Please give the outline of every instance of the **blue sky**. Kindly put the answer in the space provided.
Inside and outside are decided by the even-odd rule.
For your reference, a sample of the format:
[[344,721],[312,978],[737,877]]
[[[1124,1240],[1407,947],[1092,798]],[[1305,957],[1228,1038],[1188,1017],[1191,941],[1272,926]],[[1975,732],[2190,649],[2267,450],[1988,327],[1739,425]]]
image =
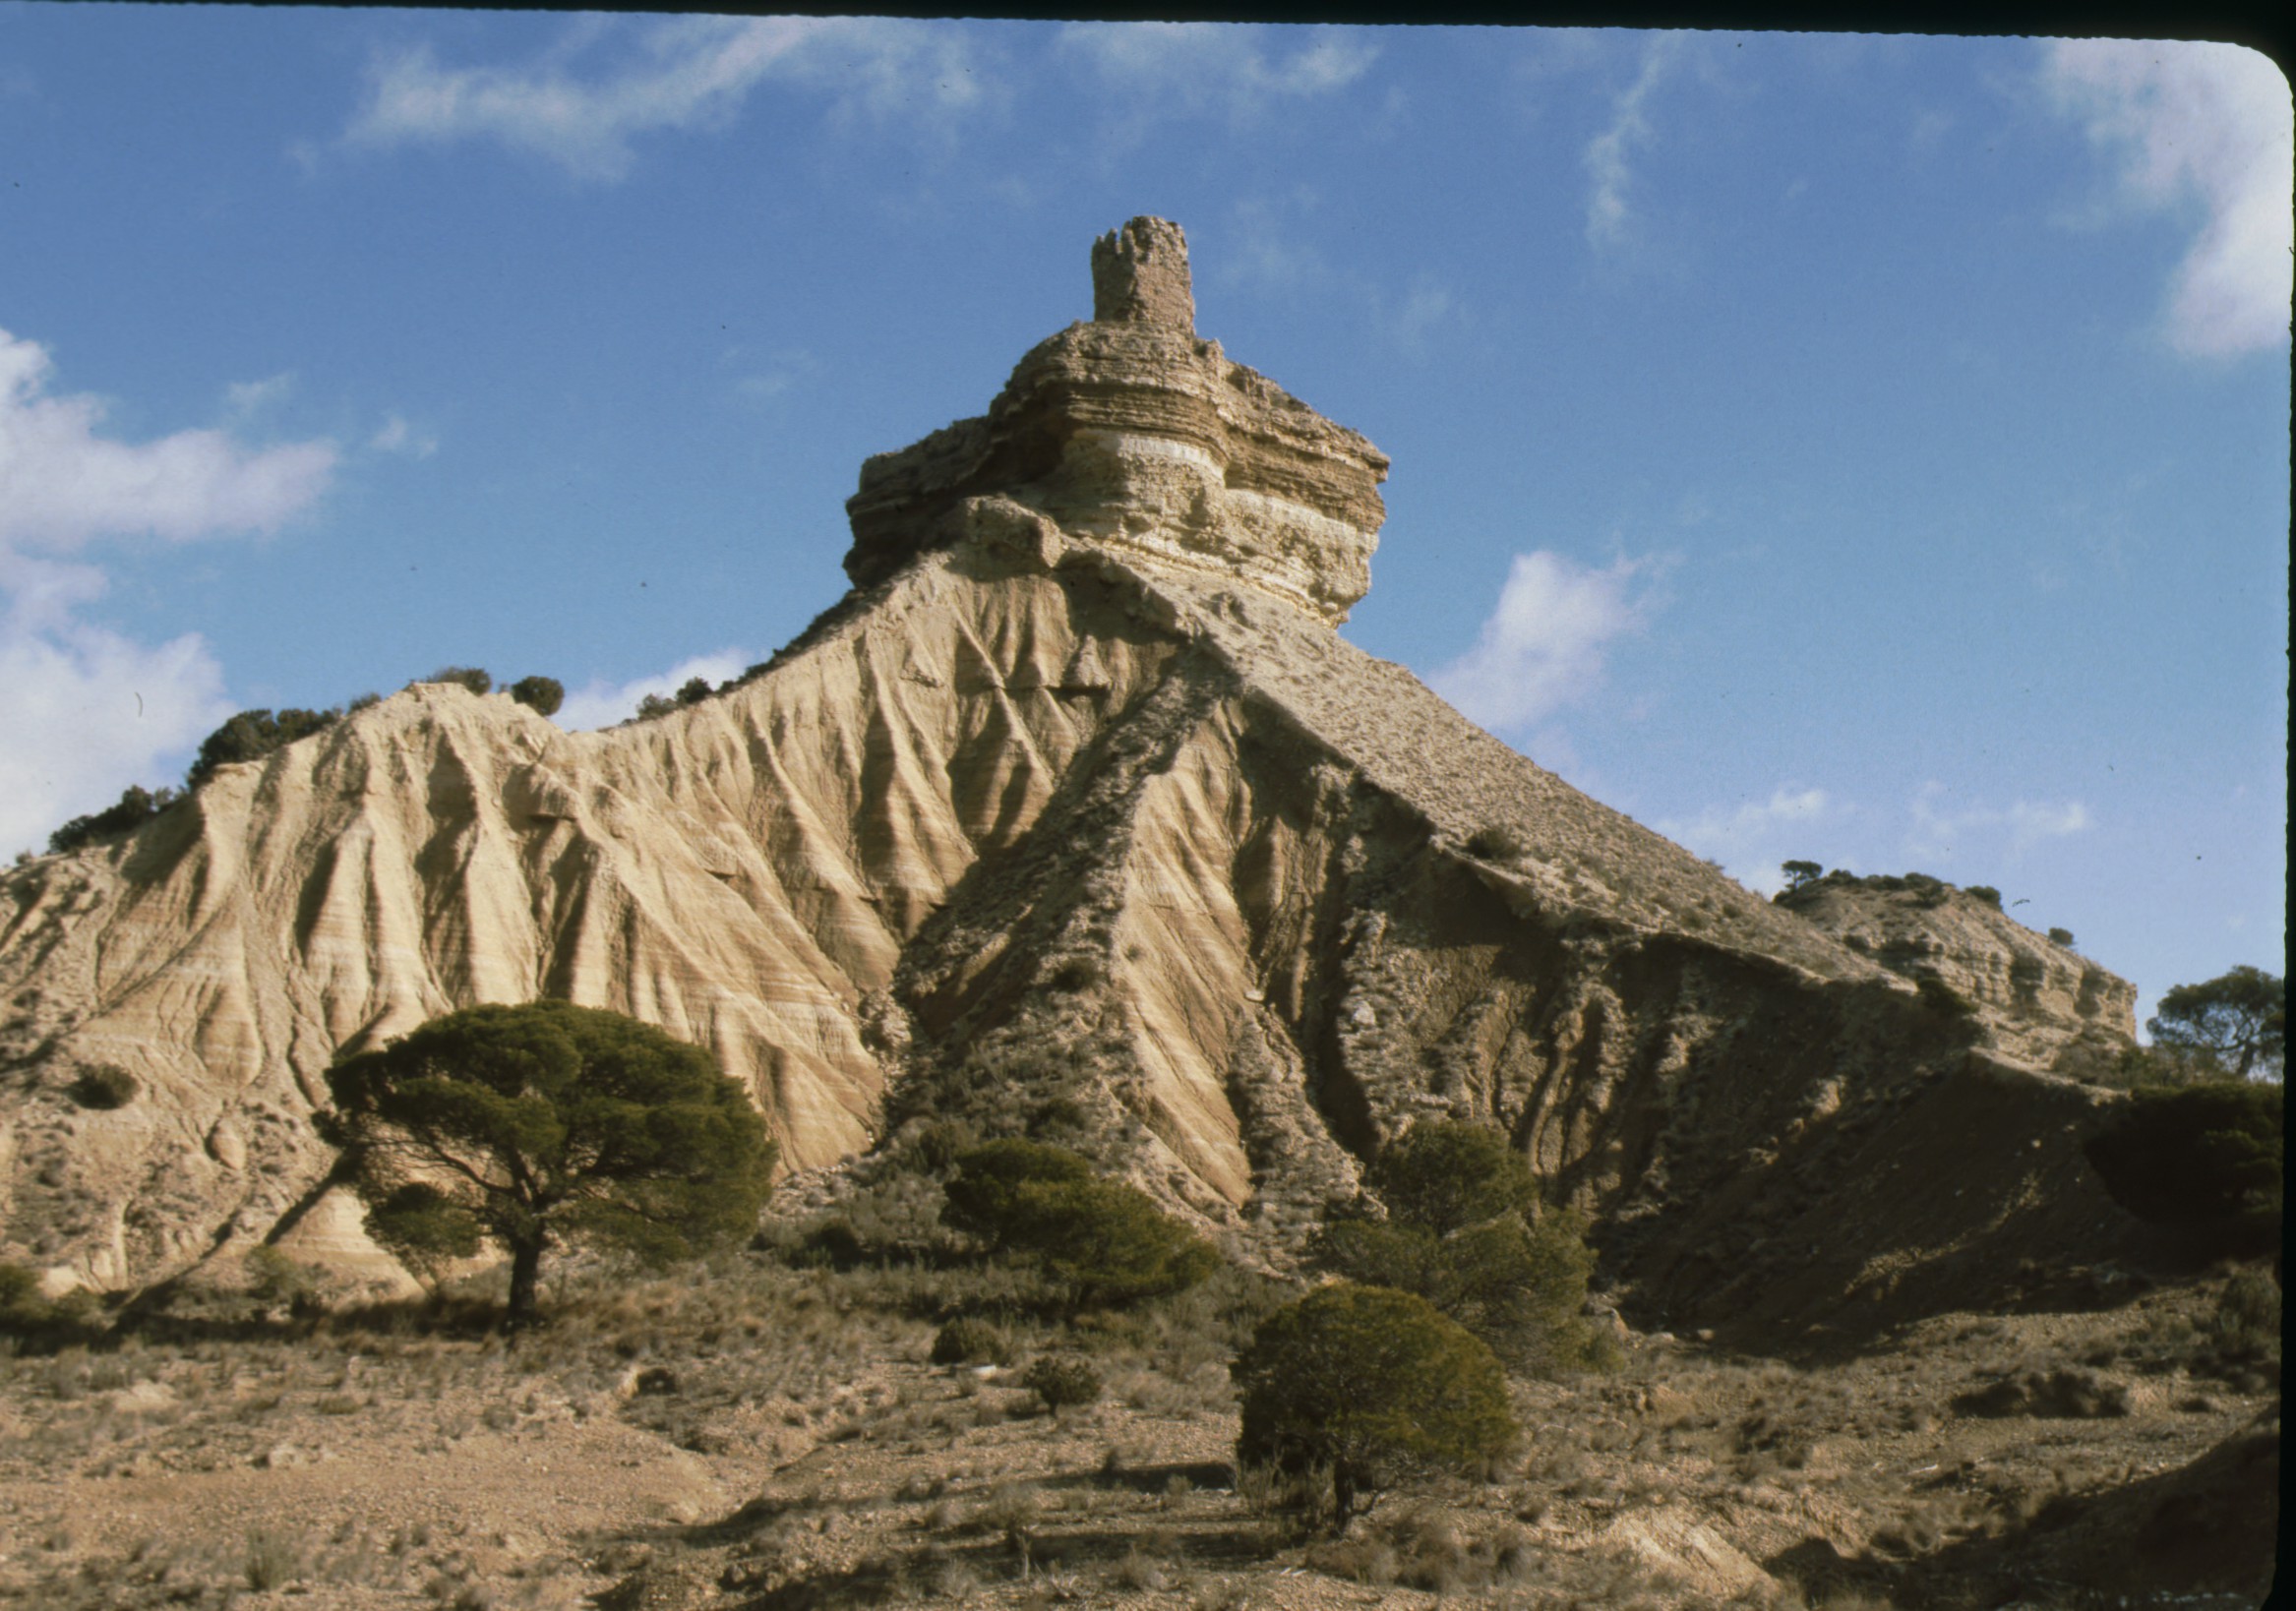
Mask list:
[[843,504],[863,459],[984,407],[1028,345],[1089,312],[1088,243],[1136,212],[1188,228],[1202,333],[1392,454],[1388,524],[1349,638],[1413,669],[1537,761],[1767,889],[1783,858],[1989,883],[2153,995],[2244,961],[2281,969],[2285,879],[2290,100],[2276,68],[2236,46],[1625,30],[1238,28],[0,4],[0,854],[140,783],[173,782],[200,737],[237,707],[332,704],[454,662],[565,682],[570,725],[617,719],[643,693],[759,661],[842,592]]

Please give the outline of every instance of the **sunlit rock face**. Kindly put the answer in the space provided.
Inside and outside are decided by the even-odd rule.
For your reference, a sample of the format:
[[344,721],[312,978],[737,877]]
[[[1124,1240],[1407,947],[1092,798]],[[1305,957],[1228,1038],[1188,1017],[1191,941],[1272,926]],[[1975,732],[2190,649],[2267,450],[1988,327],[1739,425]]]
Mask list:
[[1236,578],[1335,624],[1368,591],[1370,557],[1385,511],[1377,491],[1389,463],[1362,436],[1334,424],[1195,333],[1185,240],[1177,224],[1138,217],[1096,243],[1092,258],[1095,316],[1043,341],[1023,358],[986,415],[958,422],[902,450],[870,458],[848,508],[855,539],[845,568],[859,585],[880,580],[925,549],[994,530],[1052,554],[1063,543],[1089,543],[1165,566]]
[[[1836,1324],[1848,1297],[1862,1325],[1983,1300],[2042,1248],[2067,1260],[2118,1223],[2077,1151],[2100,1097],[2051,1072],[2069,1042],[2126,1039],[2126,986],[1988,913],[1935,939],[1977,1012],[1944,1013],[1898,967],[1877,914],[1797,915],[1560,781],[1331,629],[1365,588],[1385,458],[1192,334],[1183,241],[1175,225],[1138,219],[1094,248],[1095,314],[1030,352],[989,413],[868,465],[852,505],[854,591],[764,668],[696,704],[600,733],[567,733],[507,697],[422,685],[212,781],[130,838],[0,872],[0,1256],[68,1282],[126,1288],[273,1237],[300,1256],[387,1277],[313,1127],[331,1060],[462,1005],[557,997],[630,1013],[707,1047],[753,1095],[809,1193],[850,1161],[944,1118],[1074,1144],[1221,1237],[1235,1257],[1286,1266],[1379,1146],[1430,1115],[1492,1125],[1528,1156],[1553,1195],[1594,1212],[1607,1269],[1653,1315]],[[98,1110],[71,1096],[79,1071],[101,1063],[135,1076],[135,1100]]]

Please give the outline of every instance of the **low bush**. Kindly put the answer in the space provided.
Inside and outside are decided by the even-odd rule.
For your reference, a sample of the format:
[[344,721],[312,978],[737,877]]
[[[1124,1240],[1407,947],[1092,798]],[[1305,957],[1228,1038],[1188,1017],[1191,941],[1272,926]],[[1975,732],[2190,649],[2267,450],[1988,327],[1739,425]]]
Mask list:
[[1320,1228],[1310,1252],[1318,1266],[1349,1281],[1411,1292],[1469,1329],[1515,1370],[1548,1376],[1617,1364],[1616,1348],[1583,1314],[1595,1257],[1584,1241],[1585,1223],[1570,1213],[1540,1208],[1540,1185],[1527,1161],[1493,1129],[1451,1121],[1421,1121],[1380,1154],[1364,1177],[1390,1209],[1389,1222],[1343,1220]]
[[1267,1317],[1232,1370],[1242,1396],[1239,1466],[1272,1466],[1294,1477],[1328,1471],[1333,1520],[1341,1531],[1362,1501],[1423,1469],[1476,1472],[1511,1448],[1518,1438],[1499,1362],[1481,1342],[1418,1296],[1392,1289],[1341,1282],[1324,1286]]
[[171,788],[149,792],[140,786],[129,786],[114,805],[99,811],[70,819],[49,836],[48,853],[62,854],[93,843],[130,834],[182,798]]
[[1381,1150],[1366,1176],[1367,1182],[1397,1220],[1428,1229],[1439,1237],[1509,1212],[1531,1213],[1540,1201],[1540,1185],[1527,1161],[1493,1128],[1454,1121],[1421,1121]]
[[1079,1155],[1039,1142],[1010,1138],[978,1147],[955,1160],[957,1174],[946,1184],[942,1223],[985,1241],[994,1250],[1032,1256],[1048,1276],[1067,1286],[1077,1307],[1121,1305],[1184,1290],[1206,1279],[1220,1263],[1216,1250],[1182,1224],[1164,1214],[1146,1194],[1127,1184],[1094,1178],[1090,1164]]
[[558,680],[541,676],[530,676],[521,679],[511,686],[510,692],[514,701],[533,709],[539,714],[546,717],[552,716],[562,707],[564,699],[564,686]]
[[418,681],[424,685],[455,685],[463,686],[475,695],[486,695],[493,690],[493,681],[490,674],[482,668],[450,665],[443,667]]
[[930,1358],[936,1365],[986,1364],[1003,1365],[1010,1363],[1012,1356],[1011,1341],[1002,1329],[979,1317],[963,1316],[942,1326],[934,1339]]
[[331,727],[343,714],[339,708],[321,710],[287,708],[274,711],[263,708],[238,712],[203,740],[186,777],[186,790],[198,790],[223,766],[260,759],[292,743]]
[[103,1331],[99,1301],[86,1289],[76,1289],[54,1299],[43,1295],[40,1279],[32,1272],[17,1264],[0,1262],[0,1338],[9,1339],[17,1347],[45,1352],[95,1341]]
[[67,1095],[81,1107],[96,1110],[113,1110],[129,1105],[141,1092],[141,1083],[133,1073],[115,1064],[97,1063],[84,1067],[67,1089]]
[[1097,1371],[1088,1360],[1072,1355],[1049,1355],[1036,1359],[1022,1378],[1023,1385],[1037,1394],[1057,1419],[1063,1408],[1094,1402],[1101,1396],[1103,1384]]
[[2210,1082],[2169,1089],[2139,1089],[2127,1098],[2118,1114],[2085,1144],[2084,1154],[2114,1200],[2138,1218],[2189,1232],[2211,1251],[2240,1257],[2279,1251],[2283,1190],[2284,1098],[2281,1086]]
[[2229,1278],[2206,1324],[2209,1337],[2219,1346],[2233,1352],[2253,1356],[2277,1351],[2281,1335],[2282,1295],[2280,1285],[2266,1273],[2243,1270]]

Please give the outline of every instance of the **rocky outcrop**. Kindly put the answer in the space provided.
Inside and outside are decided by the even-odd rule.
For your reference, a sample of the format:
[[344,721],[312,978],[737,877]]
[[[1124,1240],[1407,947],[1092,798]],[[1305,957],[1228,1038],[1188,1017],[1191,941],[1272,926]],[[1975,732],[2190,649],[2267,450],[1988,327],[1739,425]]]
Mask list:
[[[567,734],[508,698],[423,685],[213,781],[132,838],[0,875],[0,988],[16,1014],[0,1033],[0,1179],[8,1256],[107,1287],[134,1283],[272,1234],[341,1264],[364,1257],[310,1123],[331,1059],[458,1005],[557,996],[633,1013],[709,1047],[756,1096],[795,1169],[817,1171],[938,1118],[1068,1140],[1224,1234],[1239,1253],[1283,1264],[1328,1202],[1356,1195],[1359,1160],[1426,1114],[1502,1128],[1553,1186],[1600,1215],[1609,1267],[1650,1314],[1816,1315],[1856,1291],[1874,1322],[2010,1279],[2026,1247],[2076,1247],[2112,1216],[2072,1143],[2098,1099],[2028,1057],[2053,985],[1977,1015],[1946,1010],[1898,972],[1560,782],[1329,627],[1360,589],[1385,460],[1189,334],[1177,230],[1138,219],[1096,252],[1096,318],[1032,352],[991,414],[870,466],[853,507],[857,592],[754,678],[694,706],[603,733]],[[114,1110],[75,1102],[77,1072],[98,1062],[128,1069],[140,1095]]]
[[2135,1043],[2135,986],[2094,962],[2009,918],[1997,903],[1923,875],[1864,877],[1836,871],[1780,896],[1779,903],[1850,948],[1908,980],[1930,980],[1977,1009],[1996,1044],[2025,1062],[2075,1076],[2096,1074]]
[[1184,237],[1165,220],[1139,218],[1098,243],[1094,251],[1095,319],[1059,331],[1026,354],[985,416],[956,422],[905,449],[868,459],[847,509],[855,539],[845,567],[857,585],[880,581],[925,550],[976,535],[1030,546],[1049,559],[1067,541],[1120,550],[1162,567],[1219,573],[1247,582],[1337,624],[1363,595],[1384,507],[1376,489],[1389,463],[1363,437],[1331,422],[1195,334]]

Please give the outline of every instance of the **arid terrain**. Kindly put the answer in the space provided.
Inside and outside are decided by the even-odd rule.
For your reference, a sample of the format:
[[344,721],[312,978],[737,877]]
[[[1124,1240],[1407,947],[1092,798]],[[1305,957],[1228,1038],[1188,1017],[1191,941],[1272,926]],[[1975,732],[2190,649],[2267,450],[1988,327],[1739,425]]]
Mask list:
[[[2116,1204],[2083,1151],[2128,1100],[2115,1071],[2136,1043],[2130,983],[2003,913],[1998,894],[1919,876],[1824,876],[1774,902],[1543,770],[1333,630],[1368,585],[1386,457],[1196,334],[1180,231],[1138,218],[1094,248],[1095,313],[1031,348],[986,412],[867,462],[849,510],[853,590],[771,661],[605,732],[568,733],[519,700],[435,677],[227,765],[139,823],[0,874],[0,1312],[38,1316],[0,1340],[0,1595],[33,1606],[600,1607],[635,1611],[906,1604],[2102,1607],[2254,1605],[2274,1572],[2279,1397],[2276,1258],[2217,1263]],[[372,1238],[323,1129],[331,1065],[457,1008],[542,998],[621,1012],[707,1049],[763,1115],[784,1171],[755,1243],[654,1273],[553,1254],[539,1330],[502,1341],[503,1275],[473,1263],[432,1297]],[[1470,1475],[1405,1484],[1340,1530],[1237,1457],[1239,1401],[1228,1367],[1260,1319],[1311,1282],[1318,1227],[1388,1211],[1367,1186],[1390,1148],[1431,1123],[1498,1136],[1549,1208],[1583,1218],[1596,1258],[1588,1315],[1612,1338],[1618,1368],[1508,1383],[1523,1441]],[[1209,1283],[1130,1309],[1046,1304],[1025,1271],[939,1231],[950,1132],[1059,1144],[1219,1250]],[[1103,1391],[1054,1414],[1022,1376],[1045,1357],[1081,1357]],[[961,1316],[1002,1327],[1004,1363],[934,1363],[941,1326]]]
[[[1632,1334],[1618,1371],[1512,1387],[1528,1447],[1478,1481],[1432,1482],[1387,1496],[1342,1539],[1321,1536],[1237,1472],[1229,1358],[1273,1284],[1232,1274],[1161,1307],[1078,1331],[1016,1325],[1014,1369],[929,1364],[935,1314],[993,1279],[978,1270],[792,1268],[785,1252],[756,1251],[667,1279],[580,1277],[560,1289],[548,1329],[510,1347],[482,1329],[491,1311],[389,1309],[318,1320],[216,1295],[147,1339],[0,1363],[0,1598],[52,1608],[163,1606],[780,1607],[901,1604],[1316,1607],[1341,1605],[2241,1606],[2260,1604],[2271,1576],[2277,1517],[2278,1365],[2210,1336],[2217,1276],[2199,1274],[2080,1313],[1941,1314],[1834,1358],[1785,1359],[1662,1333]],[[1050,1348],[1082,1349],[1106,1384],[1100,1402],[1049,1416],[1016,1368]]]

